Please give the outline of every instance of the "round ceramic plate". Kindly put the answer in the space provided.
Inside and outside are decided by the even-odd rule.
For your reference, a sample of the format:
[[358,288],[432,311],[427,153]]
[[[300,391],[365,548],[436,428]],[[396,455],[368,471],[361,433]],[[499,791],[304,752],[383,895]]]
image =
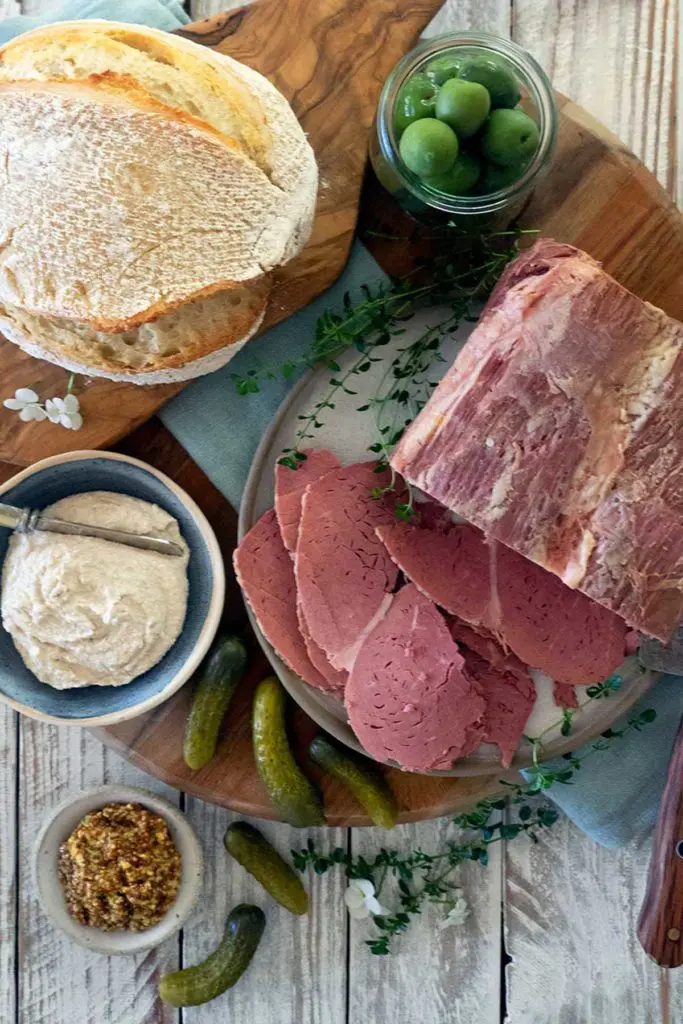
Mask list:
[[[240,540],[261,515],[274,505],[274,469],[283,449],[293,447],[304,417],[328,394],[331,376],[339,378],[358,355],[355,350],[338,360],[342,369],[332,374],[326,369],[311,371],[294,388],[281,406],[263,438],[254,458],[240,509],[239,534]],[[376,439],[372,410],[358,412],[375,394],[396,349],[413,341],[430,321],[418,316],[408,325],[406,333],[381,350],[383,358],[362,374],[352,375],[347,386],[355,394],[335,393],[332,408],[326,408],[317,415],[322,424],[301,447],[330,448],[344,464],[373,459],[369,447]],[[540,672],[532,671],[538,697],[526,728],[527,735],[534,736],[549,730],[543,741],[547,757],[554,757],[576,748],[614,723],[650,688],[656,676],[641,669],[635,658],[631,656],[618,671],[622,679],[622,686],[607,698],[590,702],[586,708],[576,713],[571,735],[563,738],[560,731],[562,712],[553,701],[551,680]],[[307,685],[283,663],[266,640],[250,612],[250,619],[263,650],[286,689],[308,715],[329,733],[353,749],[364,752],[349,725],[343,704],[331,696]],[[499,750],[495,746],[483,744],[473,754],[456,762],[451,770],[427,774],[459,776],[492,773],[500,770]],[[446,362],[437,366],[433,372],[437,377],[449,365],[472,331],[472,325],[465,325],[442,350]],[[530,744],[524,740],[513,761],[512,768],[523,768],[531,763]],[[577,687],[579,702],[585,699],[585,687]],[[431,310],[429,316],[438,318],[438,311]]]

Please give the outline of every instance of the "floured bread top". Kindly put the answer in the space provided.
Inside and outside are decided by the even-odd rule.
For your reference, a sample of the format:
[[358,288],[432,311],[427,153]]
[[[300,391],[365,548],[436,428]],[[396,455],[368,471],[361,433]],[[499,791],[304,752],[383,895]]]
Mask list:
[[256,281],[297,254],[311,233],[318,175],[313,152],[289,104],[265,78],[238,63],[186,40],[154,30],[98,21],[50,25],[19,38],[0,50],[0,203],[0,304],[28,315],[67,321],[104,333],[122,333],[163,316],[183,304]]
[[101,330],[122,331],[160,315],[182,302],[259,276],[282,260],[293,226],[282,209],[283,192],[233,143],[186,115],[169,117],[166,108],[137,94],[132,83],[116,80],[103,84],[88,80],[82,83],[21,83],[0,85],[0,234],[0,301],[22,306],[26,311],[86,321]]

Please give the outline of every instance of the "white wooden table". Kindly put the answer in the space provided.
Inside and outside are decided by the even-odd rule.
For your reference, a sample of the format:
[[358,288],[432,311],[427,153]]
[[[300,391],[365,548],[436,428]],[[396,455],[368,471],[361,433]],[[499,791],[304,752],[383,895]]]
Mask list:
[[[465,928],[439,932],[431,915],[413,925],[391,958],[371,957],[363,943],[367,925],[346,920],[340,876],[327,876],[312,883],[312,912],[298,921],[269,904],[266,935],[246,978],[220,1001],[180,1013],[162,1005],[155,994],[160,973],[201,959],[218,941],[228,908],[245,899],[264,903],[263,896],[239,868],[231,871],[221,841],[231,814],[175,792],[130,767],[84,731],[46,726],[17,716],[0,705],[0,1024],[285,1024],[519,1024],[672,1024],[683,1019],[683,972],[661,973],[641,952],[634,935],[649,855],[649,843],[616,852],[599,848],[563,819],[535,846],[522,839],[495,848],[487,869],[470,864],[461,878],[473,911]],[[134,958],[108,959],[86,953],[51,928],[37,904],[30,875],[31,847],[38,828],[49,809],[69,794],[106,782],[125,782],[158,790],[183,806],[205,845],[207,871],[202,899],[182,935],[154,951]],[[448,0],[433,29],[475,27],[510,36],[536,54],[559,88],[591,110],[648,164],[667,188],[683,203],[683,123],[683,54],[683,0]],[[445,820],[400,828],[388,838],[372,830],[320,830],[316,842],[329,846],[350,842],[353,852],[375,851],[379,845],[437,847],[449,826]],[[283,852],[302,843],[301,835],[288,827],[268,825],[263,829]],[[198,18],[225,8],[227,0],[193,0],[192,13]],[[23,0],[26,14],[50,6],[49,0]],[[0,17],[17,12],[16,0],[0,0]]]

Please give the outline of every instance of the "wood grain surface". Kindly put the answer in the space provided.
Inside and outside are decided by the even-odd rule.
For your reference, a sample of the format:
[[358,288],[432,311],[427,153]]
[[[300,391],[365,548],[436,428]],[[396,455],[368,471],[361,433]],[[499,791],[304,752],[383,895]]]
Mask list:
[[[252,6],[238,9],[182,31],[183,36],[233,56],[267,76],[290,101],[315,150],[321,176],[312,238],[298,257],[276,272],[262,331],[286,318],[334,283],[346,262],[355,227],[369,131],[381,86],[396,61],[410,46],[440,5],[437,0],[318,0],[313,5],[304,0],[260,0]],[[85,421],[78,433],[52,429],[44,423],[22,423],[16,414],[0,407],[0,459],[26,465],[51,453],[110,445],[144,421],[186,384],[147,387],[78,377],[77,389]],[[68,374],[62,368],[31,358],[10,342],[0,341],[0,401],[29,383],[43,398],[64,393]]]
[[[391,961],[369,957],[361,943],[366,936],[362,922],[348,930],[337,883],[326,877],[316,884],[315,954],[298,945],[299,958],[286,956],[295,922],[277,919],[277,948],[285,960],[272,962],[266,981],[259,970],[257,986],[248,974],[236,990],[250,1024],[372,1024],[391,1020],[393,1024],[490,1024],[671,1024],[683,1020],[683,971],[661,973],[639,947],[634,932],[649,860],[649,842],[619,851],[600,848],[565,820],[532,844],[521,838],[501,846],[502,869],[473,869],[462,881],[475,913],[463,932],[439,932],[432,914],[416,920]],[[128,763],[102,753],[101,744],[89,734],[42,725],[0,708],[0,1021],[9,1024],[180,1024],[180,1013],[163,1006],[155,995],[164,956],[157,951],[151,972],[130,958],[107,959],[80,951],[32,909],[33,947],[17,940],[33,898],[29,871],[12,878],[15,842],[28,850],[37,826],[51,806],[53,788],[74,794],[83,786],[115,781],[156,786]],[[670,161],[656,169],[661,183],[683,198],[683,133],[676,126],[677,94],[682,85],[679,4],[652,0],[449,0],[432,27],[485,29],[513,37],[531,49],[548,68],[557,87],[596,113],[651,166],[651,156],[641,148],[648,131],[616,97],[633,94],[650,112]],[[210,868],[200,906],[178,941],[179,957],[187,965],[220,933],[225,906],[235,897],[266,904],[257,885],[228,867],[218,846],[229,813],[188,797],[185,805],[200,836]],[[415,841],[433,850],[450,831],[446,821],[401,826],[389,839],[405,853]],[[222,1010],[229,995],[218,1003],[183,1011],[183,1024],[206,1024],[235,1018]],[[367,830],[349,832],[357,850],[375,851],[383,839]],[[228,0],[192,0],[196,18],[229,6]],[[284,853],[290,844],[287,825],[264,825]],[[674,69],[671,79],[649,72],[662,55]],[[665,7],[674,32],[652,34]],[[283,987],[281,969],[288,988],[282,1003],[270,997],[270,986]],[[51,7],[54,0],[24,0],[25,10]],[[32,755],[19,774],[16,754],[26,746]],[[501,965],[506,965],[507,994],[500,983]],[[295,1018],[288,990],[297,992]],[[0,477],[13,472],[0,465]],[[335,994],[346,993],[341,1006]]]

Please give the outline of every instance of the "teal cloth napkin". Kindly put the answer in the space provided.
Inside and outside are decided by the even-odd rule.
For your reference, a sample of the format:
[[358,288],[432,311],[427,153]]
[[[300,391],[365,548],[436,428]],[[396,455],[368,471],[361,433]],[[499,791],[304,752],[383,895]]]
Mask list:
[[19,15],[0,21],[0,45],[18,35],[45,24],[78,19],[99,19],[145,25],[164,30],[172,31],[191,21],[179,0],[108,0],[63,0],[38,16]]
[[[193,383],[162,411],[163,421],[231,503],[238,505],[251,461],[260,438],[293,381],[273,380],[259,395],[237,396],[230,373],[246,371],[257,360],[277,365],[306,350],[317,318],[324,309],[341,306],[344,291],[357,294],[362,283],[376,283],[385,276],[361,244],[355,244],[348,266],[338,282],[324,295],[296,315],[249,344],[225,369]],[[624,738],[615,740],[608,750],[595,753],[578,772],[573,785],[555,785],[549,794],[577,825],[600,844],[617,848],[646,833],[655,822],[677,727],[683,712],[683,678],[664,675],[634,711],[654,708],[657,720]],[[77,18],[99,18],[124,21],[172,30],[189,21],[177,0],[65,0],[40,18],[14,17],[0,23],[0,43],[42,23]]]

